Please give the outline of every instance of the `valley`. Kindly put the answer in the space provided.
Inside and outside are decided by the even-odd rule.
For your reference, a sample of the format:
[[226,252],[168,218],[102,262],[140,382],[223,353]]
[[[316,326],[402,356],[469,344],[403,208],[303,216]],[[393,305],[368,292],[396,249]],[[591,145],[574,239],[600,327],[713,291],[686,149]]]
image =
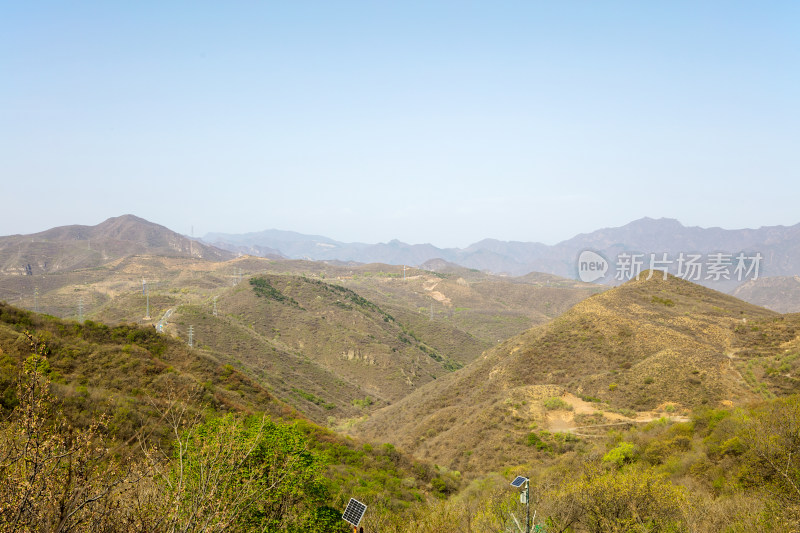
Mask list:
[[[120,218],[89,229],[43,233],[58,236],[49,245],[52,250],[68,250],[75,237],[94,236],[95,244],[113,241],[129,254],[89,267],[74,259],[67,264],[82,266],[26,275],[10,270],[0,277],[0,298],[14,305],[73,320],[90,319],[110,324],[135,324],[155,327],[168,311],[171,316],[161,324],[166,335],[188,342],[190,326],[195,348],[224,354],[225,360],[320,424],[341,425],[403,397],[420,386],[468,364],[488,347],[553,317],[602,288],[547,275],[512,278],[498,277],[452,265],[444,272],[384,265],[348,265],[243,256],[224,260],[222,253],[215,255],[198,246],[196,254],[212,255],[212,259],[161,253],[160,243],[181,242],[180,237],[135,218]],[[142,253],[143,235],[150,239],[152,255]]]
[[[110,415],[113,439],[131,441],[140,438],[145,425],[154,441],[170,443],[169,428],[156,420],[161,399],[194,389],[188,412],[248,416],[256,412],[299,427],[335,482],[326,504],[342,507],[348,494],[359,494],[376,505],[368,525],[398,530],[454,512],[460,522],[483,516],[495,531],[505,531],[505,517],[487,508],[479,513],[473,506],[504,498],[502,477],[513,471],[533,472],[552,525],[572,520],[552,505],[613,471],[630,472],[634,467],[665,482],[664,491],[694,487],[695,504],[714,509],[739,493],[743,472],[719,473],[726,461],[749,461],[759,442],[739,433],[765,406],[794,405],[800,385],[800,315],[783,314],[673,276],[645,275],[612,288],[536,272],[517,277],[495,275],[436,259],[417,267],[233,255],[197,244],[176,248],[182,237],[134,217],[121,217],[91,228],[51,231],[23,252],[17,237],[3,255],[6,266],[0,278],[0,356],[3,362],[2,401],[6,411],[16,406],[15,367],[27,357],[29,340],[47,347],[47,377],[68,418],[88,428],[94,412]],[[116,255],[87,254],[81,239],[90,234],[96,247],[113,242]],[[585,481],[579,488],[554,483],[564,468]],[[733,446],[733,438],[741,439],[741,452],[719,455],[711,442]],[[766,509],[772,500],[754,492],[747,504]],[[690,520],[679,505],[670,520]],[[780,294],[784,286],[762,281],[760,285]],[[707,418],[724,417],[725,434]],[[712,471],[727,492],[714,493]],[[21,271],[8,266],[21,260],[32,267]],[[617,466],[605,457],[624,452]],[[795,519],[779,513],[769,519]]]

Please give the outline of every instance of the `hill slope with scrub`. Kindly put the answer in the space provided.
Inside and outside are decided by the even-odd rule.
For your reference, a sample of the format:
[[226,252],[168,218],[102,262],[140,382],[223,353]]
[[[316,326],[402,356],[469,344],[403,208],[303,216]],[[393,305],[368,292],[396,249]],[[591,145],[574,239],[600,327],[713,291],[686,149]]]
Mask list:
[[664,415],[679,417],[697,407],[741,404],[797,391],[796,357],[800,319],[795,315],[781,315],[674,277],[663,280],[658,275],[647,281],[646,277],[584,300],[548,324],[536,327],[491,349],[467,368],[425,387],[397,403],[377,412],[354,431],[367,438],[379,435],[414,454],[454,468],[469,470],[485,470],[528,458],[539,431],[593,432],[583,427],[633,424]]

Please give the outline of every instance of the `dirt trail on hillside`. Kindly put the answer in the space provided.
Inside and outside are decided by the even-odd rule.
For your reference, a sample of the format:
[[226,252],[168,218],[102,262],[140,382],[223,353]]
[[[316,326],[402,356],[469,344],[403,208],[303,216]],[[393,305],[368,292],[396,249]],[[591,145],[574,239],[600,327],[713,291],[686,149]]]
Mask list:
[[[447,306],[452,306],[451,300],[446,296],[440,292],[435,290],[439,284],[437,280],[432,282],[429,282],[423,285],[424,290],[428,291],[433,299]],[[427,284],[430,283],[430,286]]]
[[[565,393],[560,398],[571,406],[573,410],[557,410],[547,412],[545,418],[547,430],[553,432],[566,432],[579,434],[580,430],[589,430],[593,428],[611,427],[645,423],[662,418],[666,418],[675,422],[685,422],[690,419],[684,416],[674,415],[667,415],[660,411],[647,411],[637,412],[635,417],[631,418],[618,413],[603,411],[597,408],[597,404],[585,401],[569,393]],[[591,415],[600,413],[607,422],[579,427],[575,420],[575,415]]]

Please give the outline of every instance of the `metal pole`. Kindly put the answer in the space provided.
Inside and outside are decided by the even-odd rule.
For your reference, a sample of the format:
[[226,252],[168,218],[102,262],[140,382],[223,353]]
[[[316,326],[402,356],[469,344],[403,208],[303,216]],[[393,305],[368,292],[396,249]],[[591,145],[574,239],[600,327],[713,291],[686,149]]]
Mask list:
[[525,489],[526,499],[526,530],[525,528],[526,533],[530,533],[530,511],[529,488],[529,481],[526,481]]

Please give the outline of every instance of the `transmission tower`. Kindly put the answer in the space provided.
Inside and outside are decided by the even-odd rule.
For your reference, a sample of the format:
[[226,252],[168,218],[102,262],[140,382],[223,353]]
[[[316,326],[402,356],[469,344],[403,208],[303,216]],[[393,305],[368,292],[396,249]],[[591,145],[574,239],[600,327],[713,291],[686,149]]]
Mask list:
[[190,325],[188,329],[188,345],[191,349],[193,346],[193,325]]
[[81,295],[78,300],[78,320],[81,324],[83,321],[83,298]]
[[149,298],[149,288],[145,279],[142,280],[143,293],[146,297],[146,315],[144,318],[145,320],[149,320],[151,319],[150,315]]

